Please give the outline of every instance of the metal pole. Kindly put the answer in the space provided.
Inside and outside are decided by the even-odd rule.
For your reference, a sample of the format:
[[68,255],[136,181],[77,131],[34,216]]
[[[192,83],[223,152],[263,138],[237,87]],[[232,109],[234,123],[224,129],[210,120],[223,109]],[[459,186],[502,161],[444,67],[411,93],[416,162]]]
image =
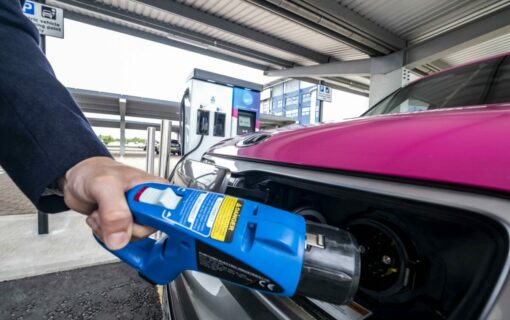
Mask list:
[[319,123],[323,121],[323,100],[320,100],[319,103],[319,121],[318,121]]
[[154,127],[148,127],[147,130],[148,136],[147,134],[146,151],[146,172],[152,175],[154,175],[155,147],[155,136],[156,128]]
[[162,120],[161,125],[160,151],[159,160],[159,176],[164,178],[168,178],[170,166],[171,144],[171,132],[172,126],[170,120]]
[[[319,119],[318,121],[319,123],[323,121],[323,105],[324,101],[323,100],[319,100]],[[324,83],[321,79],[319,82],[320,85],[323,85]]]
[[48,234],[49,230],[48,219],[48,214],[41,211],[38,211],[38,234],[40,235],[44,234]]
[[[170,162],[171,146],[171,120],[162,120],[160,128],[161,132],[160,140],[159,169],[159,176],[167,179],[169,175]],[[159,230],[154,234],[154,239],[158,240],[163,237],[163,233]]]
[[[38,216],[38,234],[40,235],[49,233],[49,229],[48,214],[44,212],[38,210],[37,214]],[[44,35],[40,35],[40,48],[44,55],[45,53],[46,55],[46,38]],[[40,0],[39,3],[45,4],[45,0]]]
[[127,102],[125,98],[120,98],[119,101],[120,124],[120,156],[122,159],[125,155],[126,135],[126,118],[125,120],[126,112],[126,106]]

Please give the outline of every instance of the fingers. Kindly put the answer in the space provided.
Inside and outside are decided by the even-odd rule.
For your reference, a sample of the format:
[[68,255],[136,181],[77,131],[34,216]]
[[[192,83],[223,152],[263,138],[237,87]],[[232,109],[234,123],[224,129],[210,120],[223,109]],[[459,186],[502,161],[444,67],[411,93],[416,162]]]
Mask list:
[[69,192],[64,192],[64,201],[67,206],[78,212],[82,214],[88,215],[92,213],[92,211],[96,209],[97,205],[96,204],[87,202],[76,198],[76,197],[73,193]]
[[165,179],[149,175],[141,170],[121,164],[110,158],[104,157],[92,157],[77,164],[67,172],[63,180],[64,199],[68,207],[89,216],[86,221],[96,235],[100,237],[109,249],[116,250],[125,246],[131,238],[142,238],[154,233],[153,229],[143,226],[133,224],[133,219],[125,198],[125,192],[139,184],[148,182],[167,183],[169,182]]
[[100,230],[100,235],[107,247],[112,250],[118,250],[125,246],[131,238],[132,230],[132,216],[126,201],[124,194],[124,186],[120,180],[110,176],[94,178],[88,187],[89,193],[98,205],[97,214],[98,218],[91,218],[89,222],[94,223],[99,222]]
[[136,240],[148,237],[149,236],[155,232],[156,232],[156,230],[150,227],[145,226],[141,225],[135,223],[134,225],[133,223],[132,234],[132,240]]
[[[145,226],[137,224],[133,224],[132,231],[132,236],[131,240],[137,240],[148,237],[156,231],[156,230],[150,227]],[[99,211],[95,211],[85,219],[87,224],[91,228],[95,235],[102,239],[101,234],[101,228],[99,215]]]
[[96,211],[94,211],[91,215],[87,216],[86,221],[87,224],[94,232],[99,234],[100,233],[99,226],[100,228],[99,221],[98,212]]

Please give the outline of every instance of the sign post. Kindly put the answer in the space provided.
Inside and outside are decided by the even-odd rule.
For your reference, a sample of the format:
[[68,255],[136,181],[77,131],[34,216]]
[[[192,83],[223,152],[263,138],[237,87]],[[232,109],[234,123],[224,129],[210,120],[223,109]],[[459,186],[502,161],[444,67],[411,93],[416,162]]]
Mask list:
[[324,101],[328,102],[332,102],[332,91],[330,87],[323,85],[321,80],[321,82],[317,85],[317,99],[319,102],[319,122],[323,122],[323,113]]
[[332,92],[331,88],[321,84],[319,84],[317,90],[317,99],[322,101],[331,102],[332,102]]
[[[32,21],[39,31],[40,37],[40,49],[45,55],[46,51],[46,36],[51,36],[60,38],[64,38],[64,25],[63,10],[58,8],[52,7],[45,4],[45,0],[41,0],[38,2],[30,1],[26,1],[23,8],[23,13]],[[48,214],[42,211],[38,210],[38,234],[48,234],[49,230],[48,221]]]
[[41,36],[51,36],[59,38],[64,38],[64,14],[62,9],[50,6],[45,4],[27,0],[24,5],[23,9],[23,13],[33,22],[38,29]]

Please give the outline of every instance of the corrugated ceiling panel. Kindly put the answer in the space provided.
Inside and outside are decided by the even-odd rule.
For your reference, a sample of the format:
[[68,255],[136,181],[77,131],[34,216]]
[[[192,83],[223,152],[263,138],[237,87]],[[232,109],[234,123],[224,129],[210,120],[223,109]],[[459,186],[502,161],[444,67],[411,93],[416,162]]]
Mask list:
[[213,51],[221,53],[244,60],[264,65],[266,65],[271,68],[276,69],[282,69],[279,66],[262,61],[259,60],[254,58],[248,57],[245,55],[232,52],[231,51],[216,47],[210,47],[210,50]]
[[341,60],[349,60],[366,58],[367,56],[361,52],[327,36],[321,34],[289,20],[241,0],[178,0],[182,3],[242,25],[288,41],[334,57]]
[[493,12],[506,6],[510,5],[510,0],[404,0],[365,1],[353,0],[340,0],[339,3],[344,6],[388,30],[411,42],[415,43],[426,39]]
[[[199,32],[206,35],[232,43],[242,47],[248,48],[286,60],[294,62],[298,64],[310,65],[314,62],[288,52],[272,48],[268,46],[253,42],[241,37],[219,30],[205,27],[204,25],[189,21],[185,21],[177,17],[173,16],[169,19],[176,21],[175,25],[183,27],[186,25],[186,29]],[[74,12],[92,17],[98,18],[102,20],[114,23],[127,27],[165,37],[167,33],[133,24],[122,21],[117,19],[102,15],[68,5],[60,4],[59,6],[68,11]],[[232,52],[209,46],[213,51],[225,53],[235,57],[241,57],[241,55],[232,53]],[[246,60],[270,66],[267,62],[252,58],[249,58],[244,56]],[[118,0],[116,1],[124,2],[127,8],[128,5],[126,0]],[[48,0],[48,4],[52,4],[52,0]]]
[[506,34],[492,39],[487,41],[455,53],[441,59],[443,61],[447,63],[452,66],[458,65],[493,55],[499,54],[501,53],[510,52],[510,34]]
[[[146,32],[150,34],[158,35],[163,37],[167,35],[167,33],[152,29],[141,26],[127,22],[107,16],[101,14],[97,14],[93,12],[72,6],[67,4],[57,3],[53,0],[47,0],[48,5],[58,5],[58,7],[63,8],[65,11],[77,13],[81,15],[87,16],[95,18],[122,26]],[[115,0],[118,1],[123,1],[121,0]]]
[[[198,9],[262,32],[314,50],[341,60],[351,60],[367,58],[365,54],[340,42],[274,14],[240,0],[189,0],[180,2]],[[227,41],[238,40],[243,38],[215,28],[208,25],[165,12],[131,0],[99,0],[99,2],[148,17],[160,21],[218,38]],[[252,41],[244,42],[250,49],[260,45]],[[304,58],[295,58],[290,60],[297,63]],[[284,58],[280,54],[278,57]]]

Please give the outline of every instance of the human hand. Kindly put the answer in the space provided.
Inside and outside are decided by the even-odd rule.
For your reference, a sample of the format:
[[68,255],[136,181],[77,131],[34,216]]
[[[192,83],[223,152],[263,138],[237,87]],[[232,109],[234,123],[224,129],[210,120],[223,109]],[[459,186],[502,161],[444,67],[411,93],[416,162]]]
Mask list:
[[124,193],[139,184],[148,182],[169,183],[165,179],[149,175],[143,171],[120,163],[108,157],[93,157],[80,162],[67,171],[66,175],[58,181],[64,193],[64,201],[68,207],[87,216],[86,221],[96,235],[100,237],[109,249],[116,250],[123,248],[132,238],[143,238],[153,233],[154,229],[134,223]]

